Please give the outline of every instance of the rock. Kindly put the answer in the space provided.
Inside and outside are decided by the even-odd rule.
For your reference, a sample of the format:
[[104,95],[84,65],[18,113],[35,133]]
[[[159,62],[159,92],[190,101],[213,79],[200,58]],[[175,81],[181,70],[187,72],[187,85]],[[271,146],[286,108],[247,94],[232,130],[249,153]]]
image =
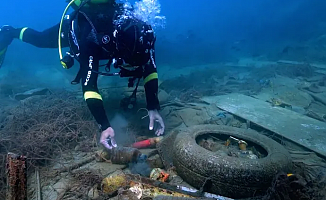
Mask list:
[[225,117],[221,117],[220,119],[224,125],[229,125],[227,124],[231,123],[234,118],[233,115],[227,113],[226,112]]
[[163,117],[166,128],[166,131],[168,131],[176,127],[180,126],[183,122],[179,115],[178,115],[177,111],[173,111],[173,109],[169,107],[166,107],[162,109],[160,113],[161,113],[162,117]]
[[311,102],[313,103],[309,106],[309,110],[313,111],[317,113],[326,113],[326,106],[321,103],[317,102]]
[[80,145],[76,145],[74,149],[76,150],[74,151],[79,151],[80,149]]
[[120,165],[104,162],[94,162],[96,161],[89,163],[79,168],[80,169],[88,169],[90,168],[94,170],[99,172],[101,174],[105,176],[114,172],[122,169],[126,167],[125,165]]
[[305,81],[302,81],[297,84],[298,88],[302,88],[303,89],[308,88],[311,84],[309,82]]
[[[44,200],[46,199],[53,200],[51,199],[56,200],[58,197],[59,195],[60,194],[55,191],[52,191],[54,190],[50,188],[52,187],[47,186],[45,187],[43,187],[42,190],[42,196]],[[29,198],[32,199],[36,199],[36,193],[33,198]]]
[[[130,87],[126,87],[122,88],[118,91],[121,91],[121,95],[124,97],[130,97],[134,91],[135,88],[134,87],[128,88]],[[145,90],[143,86],[139,86],[137,90],[137,100],[139,97],[139,99],[143,97],[145,93]],[[111,95],[110,93],[109,97]]]
[[169,99],[170,96],[169,95],[167,92],[161,89],[159,89],[158,96],[159,100],[161,104],[164,103],[166,103]]
[[90,189],[88,193],[88,197],[92,199],[97,199],[99,196],[99,192],[97,188],[97,185],[94,186],[94,187]]
[[[311,103],[313,99],[308,93],[314,94],[316,93],[314,93],[302,91],[294,87],[290,87],[285,85],[283,86],[279,86],[274,88],[273,91],[268,90],[264,90],[260,93],[253,96],[256,98],[267,102],[274,98],[279,100],[283,103],[291,106],[295,106],[304,108],[308,107]],[[317,95],[319,95],[320,94],[315,94]]]
[[60,194],[65,191],[68,186],[68,180],[66,179],[62,179],[64,178],[60,179],[57,183],[53,185],[53,189],[59,194]]
[[326,93],[319,93],[317,94],[309,92],[309,93],[314,100],[324,105],[326,105]]
[[39,101],[43,98],[44,98],[45,95],[38,95],[34,96],[31,96],[26,98],[22,100],[20,100],[20,102],[23,106],[24,105],[34,104],[34,103]]
[[181,118],[183,122],[186,126],[190,126],[202,124],[211,116],[208,116],[206,111],[201,111],[194,109],[190,108],[187,108],[177,111],[177,113]]
[[118,170],[120,169],[116,170],[108,174],[107,177],[113,177],[121,175],[125,175],[124,174],[123,170]]
[[151,168],[164,168],[163,162],[162,161],[159,155],[157,154],[153,156],[148,158],[147,161],[147,162]]
[[311,92],[316,93],[321,93],[324,91],[316,84],[314,83],[309,86],[310,87],[304,88],[305,89]]
[[141,196],[137,196],[137,193],[130,190],[131,189],[127,190],[119,189],[118,194],[118,199],[121,200],[137,200],[141,198],[138,198],[142,196],[143,195],[139,194]]
[[292,106],[290,110],[292,110],[293,111],[301,114],[305,114],[306,110],[304,108],[297,106]]
[[168,131],[175,128],[181,126],[179,125],[185,124],[186,127],[194,125],[202,124],[207,122],[207,119],[210,119],[211,117],[207,111],[206,108],[199,104],[192,103],[194,104],[191,105],[197,105],[192,108],[191,106],[182,107],[168,106],[163,107],[163,108],[160,112],[165,122],[166,127],[166,131]]
[[239,81],[235,80],[229,80],[225,82],[225,85],[238,85],[241,83]]
[[326,120],[324,119],[324,115],[319,114],[312,111],[308,110],[306,114],[307,116],[320,121],[325,122]]
[[13,97],[17,100],[23,100],[29,97],[34,96],[42,95],[46,95],[51,93],[49,89],[45,88],[36,88],[38,89],[33,89],[25,92],[23,93],[18,93]]

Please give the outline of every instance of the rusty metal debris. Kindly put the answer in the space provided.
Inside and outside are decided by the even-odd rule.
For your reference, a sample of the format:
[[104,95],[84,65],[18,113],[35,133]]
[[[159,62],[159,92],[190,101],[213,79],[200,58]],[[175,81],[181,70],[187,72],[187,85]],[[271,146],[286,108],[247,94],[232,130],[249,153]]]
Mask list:
[[145,140],[139,141],[132,144],[132,147],[135,148],[139,149],[144,148],[146,148],[155,147],[157,143],[159,143],[163,138],[163,136],[159,136],[161,137],[157,137],[149,138]]
[[187,188],[182,186],[174,185],[140,176],[138,175],[121,173],[117,175],[108,177],[102,180],[102,191],[107,194],[118,194],[121,199],[127,198],[130,196],[135,196],[139,199],[146,199],[153,198],[160,195],[166,196],[179,197],[192,198],[199,199],[203,197],[216,199],[221,200],[232,200],[232,199],[213,194],[203,192],[199,192],[198,190]]
[[254,147],[251,148],[249,148],[253,150],[247,150],[248,143],[246,141],[242,140],[239,139],[232,136],[230,136],[227,140],[225,144],[225,146],[229,146],[233,143],[237,143],[239,148],[241,151],[236,153],[236,154],[233,153],[231,154],[237,157],[240,157],[252,159],[257,159],[261,156],[255,154],[253,151],[254,151],[258,154],[260,153],[256,151]]
[[169,174],[167,173],[163,170],[159,168],[155,168],[151,171],[150,176],[150,178],[154,180],[157,180],[162,182],[166,182],[169,177]]
[[36,177],[37,189],[37,200],[42,200],[42,194],[41,187],[40,174],[38,169],[36,169],[35,172]]
[[248,144],[246,144],[248,143],[242,140],[241,139],[238,143],[240,150],[246,150]]
[[7,156],[7,162],[6,166],[7,172],[7,187],[6,200],[27,200],[27,176],[26,157],[24,156],[20,156],[16,154],[12,153],[8,153]]
[[96,152],[96,154],[95,156],[97,161],[100,162],[106,161],[115,164],[127,164],[131,162],[135,162],[141,154],[141,153],[138,149],[129,147],[115,147],[117,148],[109,149],[105,149],[101,151]]
[[227,140],[225,146],[229,146],[230,144],[234,142],[238,143],[240,150],[246,150],[247,145],[248,145],[246,141],[238,139],[232,136],[230,136]]
[[292,108],[292,106],[290,104],[286,103],[280,99],[275,98],[271,98],[271,99],[266,102],[268,102],[274,107],[278,106],[279,107],[288,108]]

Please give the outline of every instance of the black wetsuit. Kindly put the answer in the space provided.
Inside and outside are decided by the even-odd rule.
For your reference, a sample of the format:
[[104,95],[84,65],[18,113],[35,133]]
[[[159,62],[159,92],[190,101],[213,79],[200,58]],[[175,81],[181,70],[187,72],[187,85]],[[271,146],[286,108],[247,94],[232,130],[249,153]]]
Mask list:
[[[92,114],[103,131],[104,130],[111,126],[106,115],[101,95],[99,93],[97,84],[98,74],[94,72],[99,70],[99,61],[103,59],[109,59],[121,53],[116,51],[116,45],[113,39],[114,29],[113,20],[116,7],[100,5],[102,6],[100,7],[80,11],[86,15],[79,14],[78,21],[78,36],[80,71],[82,87],[84,98]],[[144,80],[145,94],[146,92],[147,109],[150,110],[159,109],[158,90],[158,82],[157,73],[153,51],[151,52],[147,50],[138,42],[139,38],[134,39],[134,33],[121,33],[125,35],[124,42],[130,42],[131,45],[137,44],[135,53],[128,55],[119,55],[125,62],[133,66],[140,66],[142,70],[142,76]],[[26,42],[41,48],[58,48],[58,40],[59,24],[41,32],[28,28],[19,29],[17,37]],[[71,38],[64,37],[62,40],[62,47],[67,47],[73,42]],[[69,30],[63,26],[63,33],[67,33]],[[86,17],[93,23],[90,24]],[[104,40],[104,34],[106,40]]]

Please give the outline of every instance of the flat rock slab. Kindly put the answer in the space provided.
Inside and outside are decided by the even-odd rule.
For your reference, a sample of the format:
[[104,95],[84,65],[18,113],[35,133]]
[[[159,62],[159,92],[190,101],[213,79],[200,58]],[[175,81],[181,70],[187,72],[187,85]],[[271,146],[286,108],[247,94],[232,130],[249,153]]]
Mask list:
[[214,104],[221,109],[248,120],[262,127],[278,134],[294,142],[302,145],[309,149],[314,151],[326,157],[326,123],[322,122],[289,110],[279,107],[272,107],[269,103],[247,96],[240,94],[230,94],[226,95],[211,97],[203,97],[202,100]]
[[23,100],[29,97],[33,96],[42,95],[46,95],[50,93],[50,90],[46,88],[37,88],[35,89],[34,89],[27,91],[23,93],[18,93],[13,97],[17,100]]

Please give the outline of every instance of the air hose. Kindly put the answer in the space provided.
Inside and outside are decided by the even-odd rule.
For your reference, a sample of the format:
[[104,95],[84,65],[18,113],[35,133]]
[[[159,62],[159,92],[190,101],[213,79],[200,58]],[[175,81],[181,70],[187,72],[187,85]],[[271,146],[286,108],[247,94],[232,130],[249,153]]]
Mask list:
[[[71,0],[66,7],[63,13],[60,21],[58,37],[58,43],[59,55],[60,61],[63,67],[67,69],[68,68],[65,62],[62,61],[63,57],[62,53],[62,49],[61,37],[63,22],[65,18],[66,14],[68,11],[68,10],[75,1],[81,1],[79,0]],[[78,12],[84,5],[90,1],[91,0],[86,0],[82,2],[79,7],[78,10],[75,11]],[[69,19],[72,20],[74,19]]]

